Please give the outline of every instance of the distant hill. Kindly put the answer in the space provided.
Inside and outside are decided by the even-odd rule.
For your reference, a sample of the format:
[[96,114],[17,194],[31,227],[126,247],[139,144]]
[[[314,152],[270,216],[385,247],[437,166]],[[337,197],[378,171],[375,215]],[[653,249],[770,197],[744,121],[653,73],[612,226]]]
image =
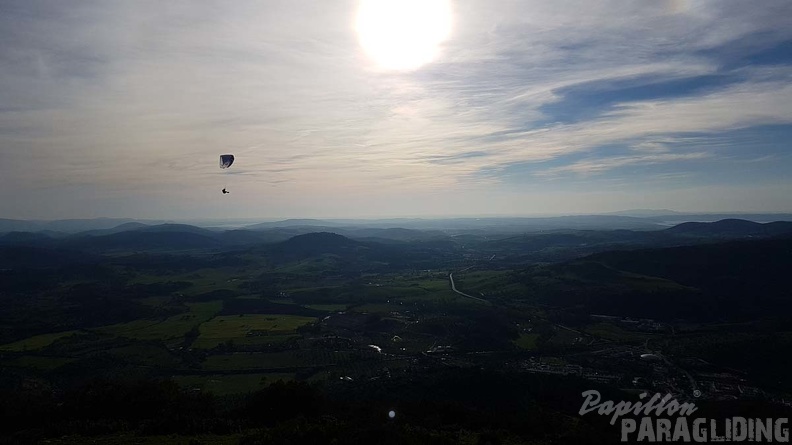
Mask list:
[[312,255],[328,253],[335,254],[344,253],[348,253],[363,245],[344,236],[328,232],[316,232],[296,236],[286,241],[273,245],[271,249],[274,253],[294,255]]
[[[221,248],[232,249],[247,246],[273,244],[266,251],[304,255],[311,255],[317,252],[337,252],[341,247],[348,248],[352,246],[353,241],[347,237],[305,226],[259,230],[212,230],[184,224],[171,224],[149,225],[131,221],[109,229],[97,229],[54,238],[46,235],[42,232],[11,232],[0,235],[0,245],[20,245],[95,251],[156,251],[194,249],[216,249]],[[344,230],[361,238],[373,235],[389,236],[404,239],[428,239],[435,236],[419,231],[403,229],[359,229],[352,228]]]
[[[719,280],[729,281],[742,276],[742,281],[755,288],[761,288],[765,280],[780,281],[785,271],[792,267],[792,240],[751,240],[749,241],[735,241],[660,249],[645,249],[629,251],[616,251],[599,253],[586,258],[584,260],[600,262],[622,270],[671,279],[685,285],[697,286]],[[728,293],[734,293],[734,289],[722,289]]]
[[382,267],[381,264],[373,261],[371,255],[380,250],[380,245],[369,243],[362,243],[334,233],[326,232],[316,232],[295,236],[285,241],[272,244],[267,244],[251,247],[251,252],[265,257],[274,264],[278,264],[276,275],[280,273],[297,273],[328,277],[342,275],[353,276]]
[[138,222],[127,222],[119,225],[108,229],[98,229],[80,232],[79,231],[78,235],[85,235],[96,236],[107,235],[121,232],[141,229],[149,226],[145,224]]
[[788,270],[792,269],[792,239],[762,239],[724,242],[677,247],[602,252],[572,261],[544,266],[534,266],[516,274],[517,280],[529,289],[524,292],[546,304],[567,307],[575,307],[591,313],[663,319],[718,320],[743,320],[784,315],[792,311],[792,284],[787,277]]
[[[388,263],[406,261],[411,255],[423,258],[437,255],[436,250],[452,251],[458,248],[480,249],[489,256],[495,254],[510,261],[562,261],[616,248],[667,247],[729,239],[752,238],[767,238],[792,234],[792,223],[783,221],[762,224],[744,220],[729,219],[711,223],[685,223],[662,230],[654,223],[640,222],[638,230],[548,229],[557,223],[567,226],[589,227],[614,223],[616,227],[626,224],[630,226],[642,219],[622,216],[599,217],[595,216],[576,216],[559,218],[498,218],[487,220],[459,219],[448,223],[458,227],[450,229],[346,226],[337,227],[300,225],[256,229],[212,230],[191,225],[170,223],[150,225],[137,221],[126,222],[106,229],[96,229],[72,234],[50,231],[22,232],[17,230],[0,235],[0,245],[17,245],[97,251],[157,251],[195,249],[234,249],[267,244],[273,245],[261,251],[271,252],[282,259],[286,255],[292,258],[305,257],[323,253],[345,254],[365,252],[367,258],[387,259]],[[324,222],[319,220],[292,220],[293,223]]]
[[[333,227],[329,226],[290,226],[284,227],[263,228],[255,229],[255,232],[262,235],[262,240],[269,242],[277,242],[284,241],[294,236],[310,233],[323,232],[330,232],[345,236],[352,239],[361,240],[387,240],[404,241],[427,240],[447,237],[447,235],[441,231],[437,230],[422,230],[393,227],[384,228],[372,227],[344,226]],[[245,230],[254,230],[249,228]]]
[[277,243],[285,241],[295,236],[311,233],[326,231],[334,231],[334,228],[322,226],[295,226],[291,227],[278,227],[263,229],[241,229],[239,230],[249,231],[254,233],[261,237],[262,241],[266,243]]
[[23,220],[5,219],[0,219],[0,233],[12,232],[13,231],[26,232],[30,232],[34,231],[43,230],[40,224],[35,223],[37,222]]
[[205,228],[184,224],[167,223],[163,224],[140,227],[135,229],[137,232],[154,233],[177,232],[184,233],[190,233],[204,235],[209,237],[214,236],[217,232]]
[[665,230],[665,232],[677,235],[696,236],[731,237],[763,236],[768,237],[780,235],[786,233],[792,233],[792,222],[781,221],[770,223],[761,223],[740,219],[726,219],[715,222],[708,223],[704,222],[688,222],[680,224]]
[[491,241],[486,245],[501,248],[518,248],[525,251],[533,251],[547,248],[570,247],[579,247],[603,244],[615,244],[639,242],[647,242],[655,238],[651,232],[621,230],[623,231],[564,231],[536,234],[529,234]]
[[427,269],[435,267],[440,262],[445,262],[459,258],[456,242],[450,239],[442,239],[423,241],[404,241],[356,240],[333,232],[316,232],[296,236],[279,243],[258,245],[250,248],[251,253],[263,256],[279,266],[277,273],[310,273],[319,276],[357,276],[362,273],[391,271],[399,268]]
[[671,210],[665,209],[633,209],[627,210],[607,213],[607,215],[627,216],[644,218],[647,217],[653,217],[669,215],[678,215],[682,213]]
[[27,231],[31,232],[44,231],[49,231],[71,233],[83,232],[93,230],[100,230],[111,229],[127,223],[136,222],[151,224],[160,224],[166,222],[161,220],[141,220],[126,218],[96,218],[92,219],[74,219],[52,220],[28,220],[0,219],[0,233],[15,231]]
[[52,241],[51,237],[43,233],[37,232],[36,233],[30,232],[23,232],[15,231],[0,235],[0,246],[21,245],[31,246],[32,245],[43,245]]
[[[655,222],[630,216],[608,215],[575,215],[555,217],[494,217],[472,218],[447,218],[427,219],[413,218],[370,220],[328,220],[300,219],[260,223],[244,227],[249,230],[260,230],[277,228],[312,227],[316,228],[321,227],[331,231],[342,230],[383,229],[387,230],[395,228],[406,230],[431,231],[454,231],[456,235],[463,231],[474,231],[478,230],[495,231],[502,233],[519,233],[529,231],[568,229],[623,229],[650,230],[663,228]],[[395,239],[391,237],[384,238]]]
[[63,245],[75,249],[102,250],[123,250],[127,251],[150,250],[171,250],[216,248],[222,244],[216,238],[204,234],[185,231],[152,231],[137,230],[128,231],[101,236],[81,236],[64,241]]
[[239,229],[227,230],[220,233],[218,239],[224,244],[230,246],[239,246],[264,243],[275,241],[271,239],[264,233],[260,231],[256,231]]
[[726,219],[738,219],[762,223],[777,221],[792,221],[792,214],[786,213],[721,213],[717,214],[713,213],[696,214],[690,213],[680,213],[676,214],[655,216],[647,216],[644,220],[655,222],[666,225],[666,226],[688,222],[715,222]]
[[569,215],[571,216],[548,217],[481,218],[462,218],[427,220],[422,220],[414,222],[406,221],[400,226],[407,228],[443,230],[457,234],[472,230],[484,230],[494,233],[520,233],[563,229],[576,230],[611,230],[618,229],[641,230],[656,230],[661,228],[657,223],[641,218],[613,215]]
[[330,227],[339,225],[340,224],[329,221],[316,219],[290,219],[281,221],[267,222],[255,224],[244,227],[244,229],[251,230],[265,229],[269,228],[284,227],[307,226],[326,226]]
[[385,228],[359,227],[339,227],[337,228],[328,228],[328,230],[355,240],[369,240],[382,242],[403,241],[425,241],[439,239],[449,237],[444,232],[437,230],[426,230],[408,229],[395,227]]

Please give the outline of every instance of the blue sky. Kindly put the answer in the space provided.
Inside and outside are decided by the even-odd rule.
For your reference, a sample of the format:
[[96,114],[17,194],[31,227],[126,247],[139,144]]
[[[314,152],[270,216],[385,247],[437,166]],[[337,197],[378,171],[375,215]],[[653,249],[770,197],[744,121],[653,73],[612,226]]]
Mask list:
[[[359,1],[82,1],[13,1],[0,2],[0,147],[0,218],[143,217],[147,218],[346,217],[561,214],[606,212],[631,208],[668,208],[681,211],[792,211],[792,4],[787,0],[744,1],[712,0],[623,1],[425,0],[450,3],[450,30],[426,64],[403,69],[388,68],[362,46],[356,27]],[[238,160],[228,171],[218,169],[218,155],[233,152]],[[410,22],[395,31],[414,36]]]

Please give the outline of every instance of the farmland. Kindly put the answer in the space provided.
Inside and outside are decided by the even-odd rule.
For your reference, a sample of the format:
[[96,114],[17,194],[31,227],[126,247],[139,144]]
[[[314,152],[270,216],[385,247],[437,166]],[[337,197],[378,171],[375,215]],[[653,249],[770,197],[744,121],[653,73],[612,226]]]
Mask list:
[[[558,263],[508,264],[488,247],[485,255],[477,255],[473,241],[428,247],[423,243],[389,244],[360,243],[334,234],[310,235],[310,243],[298,237],[276,244],[218,251],[202,250],[145,253],[114,250],[90,258],[97,263],[49,269],[20,269],[0,283],[0,296],[6,304],[0,325],[2,369],[0,380],[8,394],[41,401],[43,418],[78,435],[84,431],[70,425],[74,414],[99,420],[93,436],[106,429],[125,431],[116,420],[105,420],[90,407],[67,405],[91,397],[113,417],[136,424],[146,437],[158,437],[160,431],[179,431],[196,437],[220,431],[223,441],[242,431],[254,438],[258,427],[271,443],[278,419],[340,412],[344,422],[355,422],[395,405],[428,419],[447,408],[448,397],[461,398],[462,411],[474,417],[480,403],[493,403],[486,412],[497,413],[500,405],[518,411],[541,400],[564,400],[544,415],[551,419],[566,419],[555,412],[579,403],[579,393],[595,383],[631,395],[649,385],[656,391],[692,393],[696,377],[710,387],[708,396],[716,400],[732,398],[729,385],[741,378],[763,388],[745,383],[753,397],[766,401],[787,390],[784,358],[772,356],[771,350],[786,348],[789,339],[782,320],[765,307],[784,305],[784,287],[764,274],[765,292],[759,300],[745,300],[722,285],[717,270],[712,281],[691,282],[686,271],[658,264],[680,262],[668,252],[607,253]],[[531,403],[514,405],[515,387],[523,387]],[[740,364],[732,350],[755,358],[751,367]],[[732,376],[739,367],[750,369],[749,378]],[[130,399],[133,415],[117,411]],[[568,426],[555,426],[552,434],[561,434]],[[121,443],[126,439],[116,435],[106,441]],[[487,421],[509,418],[500,413]],[[722,305],[723,297],[739,305]],[[451,272],[458,292],[451,289]]]

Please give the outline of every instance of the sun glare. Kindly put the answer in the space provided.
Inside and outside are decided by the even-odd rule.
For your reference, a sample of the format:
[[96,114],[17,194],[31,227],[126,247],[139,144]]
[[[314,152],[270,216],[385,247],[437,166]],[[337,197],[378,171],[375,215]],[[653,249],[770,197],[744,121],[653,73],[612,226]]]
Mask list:
[[439,45],[450,36],[452,16],[450,0],[360,0],[356,24],[359,41],[365,52],[382,68],[396,70],[413,70],[435,59],[439,51]]

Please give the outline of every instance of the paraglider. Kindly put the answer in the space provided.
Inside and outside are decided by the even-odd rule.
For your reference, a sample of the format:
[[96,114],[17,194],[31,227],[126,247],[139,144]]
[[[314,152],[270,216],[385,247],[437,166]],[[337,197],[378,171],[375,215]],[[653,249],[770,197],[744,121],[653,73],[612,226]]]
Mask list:
[[229,168],[233,163],[235,158],[233,157],[235,156],[230,154],[220,155],[220,168],[223,169]]
[[[226,169],[230,167],[233,163],[235,158],[234,159],[234,155],[229,154],[225,154],[220,156],[220,164],[219,164],[221,169]],[[222,194],[226,194],[231,193],[226,190],[226,187],[225,186],[222,190]]]

